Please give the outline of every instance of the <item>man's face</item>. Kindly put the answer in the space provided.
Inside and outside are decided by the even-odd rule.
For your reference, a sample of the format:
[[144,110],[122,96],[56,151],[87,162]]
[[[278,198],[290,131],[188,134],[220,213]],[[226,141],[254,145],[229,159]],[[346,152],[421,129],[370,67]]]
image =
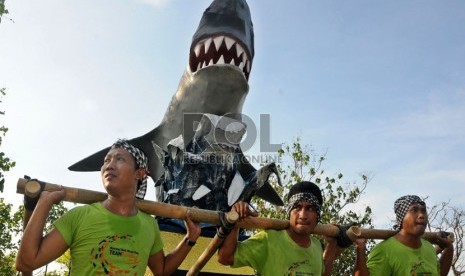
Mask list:
[[426,229],[428,221],[428,217],[425,205],[417,204],[412,204],[407,211],[406,215],[404,217],[402,224],[402,230],[409,234],[417,236],[423,235]]
[[138,178],[140,178],[140,173],[141,169],[136,170],[136,166],[135,161],[133,157],[126,149],[122,148],[112,148],[107,154],[104,160],[104,163],[101,168],[101,175],[104,186],[108,193],[121,191],[128,193],[128,188],[135,191],[137,187]]
[[294,206],[294,207],[290,212],[290,229],[297,234],[302,235],[309,235],[313,230],[317,224],[317,217],[318,219],[317,209],[315,205],[306,201],[302,201]]

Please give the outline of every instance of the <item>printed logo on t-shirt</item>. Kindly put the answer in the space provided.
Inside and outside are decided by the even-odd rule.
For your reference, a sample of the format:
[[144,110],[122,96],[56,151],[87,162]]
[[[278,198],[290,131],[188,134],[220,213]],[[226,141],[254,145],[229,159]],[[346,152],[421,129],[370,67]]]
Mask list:
[[302,270],[302,266],[308,266],[309,264],[309,260],[303,260],[305,261],[295,262],[288,268],[287,276],[312,276],[315,274],[312,272],[300,271],[301,268]]
[[421,268],[423,266],[423,262],[419,262],[421,263],[418,263],[413,266],[412,267],[410,271],[410,276],[432,276],[432,273],[430,272],[417,272],[417,270]]
[[139,257],[139,252],[135,250],[133,236],[125,234],[126,235],[115,235],[106,237],[105,239],[99,242],[98,246],[93,248],[90,255],[90,260],[98,275],[122,275],[133,274],[137,266],[140,262]]

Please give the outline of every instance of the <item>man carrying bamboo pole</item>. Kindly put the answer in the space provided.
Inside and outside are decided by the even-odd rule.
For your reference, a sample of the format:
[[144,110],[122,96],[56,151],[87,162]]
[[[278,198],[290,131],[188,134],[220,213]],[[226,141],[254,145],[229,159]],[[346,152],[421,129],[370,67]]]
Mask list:
[[428,222],[428,218],[425,202],[419,197],[415,195],[407,195],[401,197],[394,202],[394,209],[396,216],[396,224],[393,229],[400,231],[398,233],[375,246],[371,252],[366,263],[365,240],[356,240],[357,253],[357,257],[354,275],[359,276],[364,276],[369,275],[373,276],[380,275],[385,276],[389,275],[396,276],[412,275],[445,276],[447,275],[451,265],[453,256],[453,245],[451,241],[444,237],[438,237],[435,242],[441,249],[441,256],[439,260],[436,256],[437,252],[431,243],[421,238],[425,232]]
[[[283,230],[266,230],[259,233],[242,242],[237,241],[238,228],[233,228],[218,251],[218,262],[234,267],[249,266],[253,268],[261,275],[330,275],[333,263],[342,250],[337,245],[335,238],[326,238],[327,242],[324,253],[320,241],[310,235],[319,221],[321,208],[323,201],[321,191],[317,185],[310,182],[304,181],[298,183],[291,187],[288,197],[287,214],[290,221],[290,227]],[[233,209],[239,214],[240,219],[250,215],[257,216],[254,212],[250,211],[248,204],[244,202],[239,202],[233,205]]]
[[52,261],[60,256],[69,248],[71,252],[71,275],[144,275],[147,265],[155,275],[170,275],[177,269],[188,253],[200,234],[200,225],[192,221],[188,214],[185,219],[187,231],[185,239],[169,254],[165,256],[158,226],[154,218],[149,215],[138,210],[135,204],[137,198],[141,199],[145,196],[147,172],[147,157],[142,151],[125,140],[118,140],[111,148],[105,157],[101,170],[101,176],[104,187],[108,194],[108,198],[102,202],[76,207],[57,220],[54,224],[54,229],[46,235],[42,236],[46,218],[53,204],[60,202],[65,196],[65,190],[51,192],[43,191],[32,216],[24,232],[16,261],[16,268],[20,271],[31,271]]

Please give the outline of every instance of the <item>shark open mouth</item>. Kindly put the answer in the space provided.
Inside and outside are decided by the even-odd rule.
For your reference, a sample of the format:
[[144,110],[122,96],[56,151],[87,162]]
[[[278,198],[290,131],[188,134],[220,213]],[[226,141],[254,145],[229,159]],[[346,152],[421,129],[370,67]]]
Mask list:
[[189,61],[190,68],[193,73],[208,66],[214,65],[227,64],[234,65],[240,69],[244,74],[247,80],[248,80],[251,68],[251,62],[247,52],[234,38],[222,35],[220,36],[210,37],[200,41],[195,46],[191,51]]

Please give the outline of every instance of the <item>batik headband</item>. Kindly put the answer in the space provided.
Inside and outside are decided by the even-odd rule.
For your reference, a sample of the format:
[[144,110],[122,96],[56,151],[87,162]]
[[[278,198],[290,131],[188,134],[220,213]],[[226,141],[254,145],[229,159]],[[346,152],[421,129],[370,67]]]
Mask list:
[[316,207],[318,216],[318,221],[320,216],[321,206],[318,199],[314,194],[310,193],[296,193],[289,198],[287,207],[286,212],[286,213],[289,218],[291,210],[295,208],[296,206],[297,205],[304,201],[308,202],[312,204]]
[[394,205],[394,209],[396,216],[396,224],[392,227],[396,230],[400,230],[402,225],[402,222],[407,212],[411,205],[415,204],[419,204],[423,206],[426,206],[425,202],[419,197],[415,195],[407,195],[401,197],[395,201]]
[[111,149],[118,148],[123,148],[131,154],[135,160],[136,166],[137,168],[141,168],[145,170],[144,176],[139,180],[136,194],[136,198],[140,199],[144,199],[146,193],[147,187],[148,165],[148,159],[146,155],[138,148],[129,143],[126,139],[119,139],[112,145]]

